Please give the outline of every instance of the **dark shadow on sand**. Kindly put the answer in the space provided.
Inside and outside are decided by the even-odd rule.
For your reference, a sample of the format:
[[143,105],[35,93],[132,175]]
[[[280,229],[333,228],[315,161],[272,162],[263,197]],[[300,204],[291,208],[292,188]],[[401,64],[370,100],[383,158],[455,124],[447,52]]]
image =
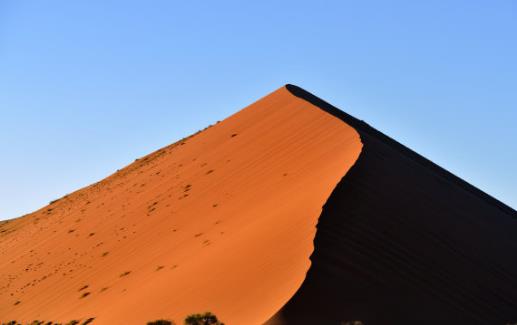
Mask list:
[[356,163],[336,187],[324,206],[318,223],[310,269],[302,286],[269,323],[274,324],[283,318],[283,324],[338,324],[342,321],[362,320],[366,325],[383,324],[505,324],[517,321],[517,212],[385,135],[300,88],[287,84],[287,89],[296,96],[308,101],[357,129],[363,143],[363,150]]

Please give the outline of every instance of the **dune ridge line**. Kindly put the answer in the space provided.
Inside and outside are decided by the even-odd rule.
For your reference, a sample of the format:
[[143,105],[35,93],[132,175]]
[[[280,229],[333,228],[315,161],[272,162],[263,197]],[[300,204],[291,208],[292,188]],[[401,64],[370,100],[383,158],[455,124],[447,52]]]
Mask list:
[[352,126],[360,135],[363,146],[360,157],[333,191],[326,203],[318,222],[310,268],[301,287],[289,301],[267,324],[353,324],[357,321],[367,324],[512,324],[517,322],[517,262],[514,257],[517,253],[517,229],[516,220],[517,212],[361,121],[354,118],[297,86],[287,85],[288,90],[298,97],[307,100]]
[[343,175],[356,161],[362,147],[358,132],[307,102],[290,94],[285,87],[281,88],[215,125],[139,159],[103,180],[68,195],[35,212],[0,225],[0,320],[27,322],[37,319],[64,322],[94,318],[93,324],[142,324],[153,319],[168,318],[179,322],[189,313],[211,311],[227,324],[262,324],[285,304],[299,288],[309,268],[317,220],[328,197]]

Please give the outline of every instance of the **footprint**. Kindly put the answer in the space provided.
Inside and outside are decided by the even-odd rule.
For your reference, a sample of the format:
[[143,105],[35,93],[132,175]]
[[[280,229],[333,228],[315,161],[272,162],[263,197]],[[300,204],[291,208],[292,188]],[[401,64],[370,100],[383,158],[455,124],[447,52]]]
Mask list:
[[124,277],[130,274],[132,272],[130,271],[126,271],[122,273],[122,275],[121,273],[119,277]]

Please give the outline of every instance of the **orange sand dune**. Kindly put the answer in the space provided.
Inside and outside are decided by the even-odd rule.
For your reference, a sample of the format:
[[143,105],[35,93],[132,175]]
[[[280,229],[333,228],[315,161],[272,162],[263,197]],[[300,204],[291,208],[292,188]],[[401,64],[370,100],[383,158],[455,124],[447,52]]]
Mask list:
[[313,104],[351,126],[359,133],[363,145],[360,157],[335,188],[324,206],[318,222],[310,269],[301,287],[267,324],[350,324],[357,319],[368,325],[461,324],[517,324],[517,212],[448,172],[378,131],[296,86],[288,85],[287,89],[296,96]]
[[287,85],[216,125],[139,160],[102,181],[70,195],[30,215],[0,224],[0,321],[37,319],[63,321],[95,317],[94,324],[141,324],[159,318],[173,318],[179,323],[188,313],[212,311],[229,325],[339,325],[362,321],[365,325],[418,324],[517,324],[517,212],[362,122],[296,86]]
[[94,324],[140,324],[159,318],[170,318],[180,322],[188,313],[212,311],[228,324],[262,324],[282,307],[301,285],[309,268],[317,222],[323,205],[336,185],[358,158],[362,145],[357,132],[350,126],[306,101],[294,96],[284,87],[225,120],[193,136],[148,155],[101,181],[71,194],[33,213],[0,225],[0,321],[16,320],[25,322],[35,320],[65,321],[95,317]]

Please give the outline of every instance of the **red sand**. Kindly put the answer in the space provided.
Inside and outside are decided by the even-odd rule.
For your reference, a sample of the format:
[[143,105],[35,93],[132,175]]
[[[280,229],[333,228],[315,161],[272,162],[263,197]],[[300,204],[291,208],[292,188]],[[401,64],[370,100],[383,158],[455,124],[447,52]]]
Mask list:
[[298,87],[287,85],[293,94],[310,102],[355,128],[360,135],[363,146],[360,157],[334,190],[325,205],[318,222],[310,269],[300,289],[268,324],[294,324],[298,325],[331,324],[349,324],[357,319],[368,325],[403,324],[517,324],[517,212],[465,182],[361,121],[354,118]]
[[295,86],[287,85],[216,125],[139,160],[102,181],[69,195],[35,213],[0,224],[0,321],[30,321],[35,319],[58,321],[95,317],[94,324],[142,324],[162,317],[180,322],[189,313],[213,311],[228,325],[280,324],[285,325],[336,325],[359,320],[368,325],[407,324],[504,324],[517,322],[517,212],[367,125]]
[[185,140],[162,149],[137,161],[100,182],[73,193],[38,211],[0,225],[0,321],[15,319],[24,322],[35,320],[65,321],[95,317],[94,324],[140,324],[159,318],[170,318],[179,323],[188,313],[212,311],[228,324],[261,324],[278,311],[300,286],[309,268],[317,222],[323,205],[339,181],[355,162],[361,150],[361,142],[356,131],[336,118],[282,88],[225,120]]

